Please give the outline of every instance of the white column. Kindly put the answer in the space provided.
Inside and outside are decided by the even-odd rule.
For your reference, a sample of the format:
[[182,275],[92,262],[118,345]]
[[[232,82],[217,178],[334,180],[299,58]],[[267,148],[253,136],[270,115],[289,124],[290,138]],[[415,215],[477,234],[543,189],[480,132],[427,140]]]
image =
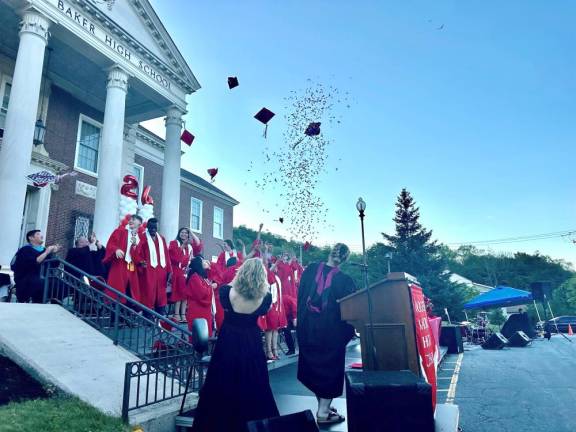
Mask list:
[[172,238],[176,236],[179,225],[180,182],[181,154],[180,140],[182,124],[182,116],[184,112],[176,107],[171,107],[168,111],[165,120],[166,127],[164,161],[162,186],[160,225],[160,233],[168,238]]
[[19,246],[19,242],[27,183],[26,177],[31,157],[35,124],[38,107],[45,50],[50,22],[46,17],[35,11],[30,10],[23,13],[23,17],[18,52],[13,76],[10,101],[5,121],[5,130],[0,155],[0,264],[7,265]]
[[100,165],[98,169],[98,176],[94,222],[94,230],[100,240],[107,241],[112,232],[118,225],[120,220],[119,213],[120,192],[122,177],[122,155],[124,134],[125,106],[128,82],[128,74],[118,66],[114,66],[109,71],[107,83],[107,90],[102,137],[100,147]]

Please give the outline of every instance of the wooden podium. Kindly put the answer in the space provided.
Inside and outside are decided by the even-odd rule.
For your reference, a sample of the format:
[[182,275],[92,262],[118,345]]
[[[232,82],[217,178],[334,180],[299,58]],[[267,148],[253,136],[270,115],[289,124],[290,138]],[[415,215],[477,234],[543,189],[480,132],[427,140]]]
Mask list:
[[410,370],[418,376],[422,376],[419,360],[410,285],[419,285],[416,279],[407,273],[397,272],[388,274],[385,279],[372,285],[370,289],[373,310],[372,314],[374,341],[376,352],[376,365],[373,360],[368,300],[368,294],[366,289],[360,290],[339,300],[342,319],[353,325],[360,334],[361,340],[363,370],[384,370],[389,371]]

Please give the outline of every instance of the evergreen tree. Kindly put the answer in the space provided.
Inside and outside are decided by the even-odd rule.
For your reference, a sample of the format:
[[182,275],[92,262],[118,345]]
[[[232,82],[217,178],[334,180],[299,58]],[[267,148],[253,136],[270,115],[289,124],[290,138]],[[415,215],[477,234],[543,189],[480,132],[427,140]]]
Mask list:
[[400,193],[397,200],[394,221],[396,225],[394,234],[382,233],[387,245],[374,245],[371,252],[378,250],[392,252],[391,265],[391,271],[406,272],[416,277],[422,286],[425,295],[433,301],[435,313],[444,317],[444,308],[448,308],[451,318],[458,319],[463,315],[462,308],[464,303],[470,295],[462,286],[452,283],[449,279],[450,274],[447,267],[447,260],[442,252],[439,244],[431,239],[432,231],[426,229],[420,223],[420,211],[409,191],[404,188]]

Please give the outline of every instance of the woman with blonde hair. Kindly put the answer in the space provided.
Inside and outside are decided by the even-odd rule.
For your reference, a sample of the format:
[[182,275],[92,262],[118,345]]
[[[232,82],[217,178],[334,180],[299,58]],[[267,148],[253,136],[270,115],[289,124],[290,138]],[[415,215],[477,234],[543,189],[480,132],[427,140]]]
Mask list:
[[220,300],[225,312],[225,318],[212,357],[204,385],[200,393],[192,430],[196,432],[210,431],[247,432],[246,422],[253,420],[274,417],[279,415],[269,382],[266,358],[262,349],[261,331],[257,324],[258,317],[266,314],[271,304],[271,295],[268,291],[267,273],[262,261],[257,258],[251,258],[246,260],[238,270],[231,284],[220,287]]

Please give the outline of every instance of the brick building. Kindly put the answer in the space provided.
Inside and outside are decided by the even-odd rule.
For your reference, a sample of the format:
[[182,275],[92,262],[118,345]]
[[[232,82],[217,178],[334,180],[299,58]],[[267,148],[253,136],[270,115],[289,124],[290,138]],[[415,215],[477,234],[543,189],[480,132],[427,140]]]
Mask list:
[[[146,184],[151,186],[155,216],[160,219],[160,232],[170,239],[175,237],[178,227],[188,226],[204,240],[206,256],[214,256],[219,250],[217,242],[232,236],[233,208],[238,201],[204,180],[180,167],[182,118],[186,111],[186,98],[201,87],[147,0],[108,2],[85,0],[0,0],[0,196],[3,200],[0,211],[0,265],[6,265],[19,245],[25,241],[24,233],[33,228],[44,230],[48,244],[59,243],[69,249],[75,238],[93,231],[105,241],[122,217],[120,189],[124,175],[132,173],[138,180],[138,197]],[[59,175],[72,170],[79,174],[75,177],[67,177],[56,185],[37,187],[25,175],[45,171]],[[166,140],[162,139],[140,126],[140,122],[164,116],[166,120]]]

